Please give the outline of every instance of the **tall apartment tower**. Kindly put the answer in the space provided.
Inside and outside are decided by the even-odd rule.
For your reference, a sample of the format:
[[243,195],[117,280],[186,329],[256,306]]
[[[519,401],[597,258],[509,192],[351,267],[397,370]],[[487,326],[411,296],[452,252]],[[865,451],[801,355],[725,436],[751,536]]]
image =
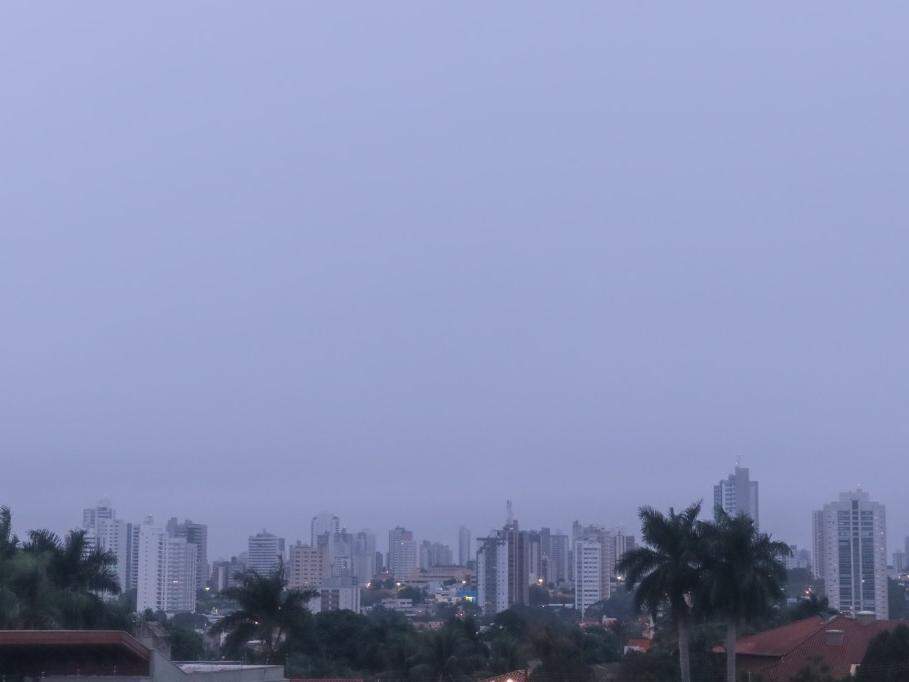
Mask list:
[[310,545],[314,547],[317,546],[317,538],[322,535],[327,534],[332,535],[340,531],[340,520],[338,516],[329,512],[322,511],[311,519],[311,532]]
[[126,591],[137,587],[138,547],[139,526],[117,518],[108,500],[101,500],[96,507],[83,509],[82,527],[86,532],[86,544],[91,549],[99,549],[113,554],[117,559],[116,572],[121,591]]
[[753,519],[755,526],[759,526],[758,482],[750,480],[750,472],[748,468],[736,465],[734,472],[714,486],[714,507],[722,508],[728,515],[733,516],[743,513],[749,516]]
[[177,517],[171,517],[166,526],[167,533],[175,537],[184,537],[190,543],[196,545],[197,551],[196,590],[204,588],[210,576],[210,568],[207,557],[207,525],[195,523],[188,519],[179,524]]
[[288,587],[292,589],[308,589],[317,588],[323,581],[323,558],[320,549],[298,542],[289,548],[289,556],[287,570]]
[[500,531],[486,538],[478,538],[478,544],[476,560],[477,600],[478,605],[484,615],[494,615],[509,608],[508,587],[508,546],[504,533]]
[[259,533],[248,538],[248,558],[246,563],[248,568],[264,575],[271,573],[277,568],[285,553],[285,540],[263,530]]
[[147,518],[139,530],[137,602],[137,612],[141,613],[148,609],[170,613],[195,612],[196,602],[196,590],[197,546],[188,542],[186,538],[171,536],[165,529],[154,526],[151,518]]
[[471,533],[469,529],[464,526],[459,527],[458,542],[458,563],[462,566],[466,566],[468,562],[472,557],[471,552]]
[[595,541],[579,540],[575,544],[574,554],[575,568],[575,608],[579,613],[583,617],[589,607],[603,599],[602,587],[604,583],[602,576],[602,563],[603,553],[601,544]]
[[885,509],[883,505],[870,500],[869,493],[859,490],[839,494],[839,500],[827,504],[812,516],[813,524],[815,557],[813,562],[825,582],[827,597],[832,608],[853,614],[870,611],[878,619],[888,619],[886,527]]
[[372,580],[377,573],[376,558],[376,540],[375,535],[372,531],[366,530],[361,530],[354,535],[352,555],[353,561],[353,574],[358,580],[360,585],[364,585]]
[[548,582],[553,583],[557,585],[569,581],[570,569],[569,571],[570,557],[570,539],[568,535],[558,532],[551,535],[550,542],[550,553],[548,563]]
[[396,579],[406,578],[416,569],[418,560],[417,544],[411,531],[399,526],[389,531],[388,570]]

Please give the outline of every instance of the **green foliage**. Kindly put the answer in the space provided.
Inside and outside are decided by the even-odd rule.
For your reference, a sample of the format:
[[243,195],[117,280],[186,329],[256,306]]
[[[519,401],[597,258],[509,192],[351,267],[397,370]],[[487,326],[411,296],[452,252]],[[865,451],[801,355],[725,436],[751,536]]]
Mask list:
[[834,678],[828,666],[819,657],[815,657],[807,666],[802,669],[791,678],[791,682],[838,682],[837,678]]
[[201,634],[192,629],[181,627],[169,627],[168,633],[171,649],[171,658],[175,661],[194,661],[205,660],[207,651],[204,640]]
[[857,682],[909,682],[909,627],[901,624],[892,630],[883,632],[876,636],[870,643],[856,676]]
[[[252,570],[239,575],[240,582],[238,586],[224,591],[223,595],[237,603],[238,608],[221,618],[210,630],[215,634],[226,634],[224,646],[227,653],[244,659],[272,663],[284,661],[288,650],[304,635],[311,617],[306,607],[308,600],[315,594],[311,591],[287,590],[283,563],[270,575],[262,575]],[[253,641],[257,642],[255,648],[249,644]]]
[[116,558],[108,552],[88,549],[84,530],[72,530],[62,539],[48,530],[32,530],[24,542],[11,533],[11,511],[6,507],[0,507],[0,628],[107,628],[128,625],[131,621],[122,604],[113,599],[120,591],[115,572]]

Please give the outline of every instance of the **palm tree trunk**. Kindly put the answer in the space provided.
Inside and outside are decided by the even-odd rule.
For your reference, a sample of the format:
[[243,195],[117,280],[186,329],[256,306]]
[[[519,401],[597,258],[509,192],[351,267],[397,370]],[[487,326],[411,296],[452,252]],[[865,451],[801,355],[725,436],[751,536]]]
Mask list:
[[727,623],[726,640],[725,646],[726,652],[726,678],[727,682],[736,682],[736,634],[737,624],[734,619],[729,619]]
[[680,618],[677,624],[680,669],[681,673],[681,682],[690,682],[691,678],[690,667],[690,652],[688,623],[685,618]]

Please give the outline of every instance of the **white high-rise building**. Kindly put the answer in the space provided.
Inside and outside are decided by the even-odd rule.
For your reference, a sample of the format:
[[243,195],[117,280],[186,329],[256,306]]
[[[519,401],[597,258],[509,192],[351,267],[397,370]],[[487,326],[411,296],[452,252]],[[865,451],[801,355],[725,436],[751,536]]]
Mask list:
[[468,562],[472,557],[471,552],[471,533],[469,529],[464,526],[459,527],[458,544],[458,561],[460,566],[466,566]]
[[168,521],[166,528],[169,535],[185,538],[197,547],[197,581],[196,590],[204,588],[209,579],[210,569],[207,557],[207,525],[195,523],[187,519],[180,524],[175,516]]
[[729,516],[735,516],[742,512],[753,519],[755,526],[759,526],[758,482],[750,480],[750,470],[746,467],[736,466],[734,472],[714,486],[714,507],[721,507]]
[[818,576],[824,580],[829,603],[832,608],[848,613],[871,612],[878,619],[888,619],[888,599],[885,507],[881,504],[871,501],[867,492],[857,490],[840,494],[838,500],[827,504],[812,516],[814,557],[813,563]]
[[85,536],[87,547],[92,550],[96,548],[113,554],[117,561],[116,569],[117,579],[122,591],[133,589],[137,586],[138,538],[138,526],[117,518],[109,501],[103,500],[96,507],[83,509],[83,528],[86,532]]
[[338,515],[322,511],[311,519],[311,546],[316,547],[318,544],[318,537],[325,534],[333,535],[340,531],[340,520]]
[[395,578],[399,580],[409,577],[418,566],[418,556],[417,545],[412,532],[402,527],[397,527],[389,531],[388,569]]
[[587,609],[604,598],[602,588],[604,583],[602,570],[603,566],[603,548],[599,542],[584,540],[577,540],[574,545],[575,577],[575,608],[583,618]]
[[477,591],[477,603],[484,615],[494,615],[509,608],[508,581],[509,576],[508,545],[507,539],[503,533],[498,533],[486,538],[478,538],[478,545],[476,561]]
[[196,596],[197,545],[187,541],[185,537],[170,536],[165,529],[154,526],[150,516],[140,527],[138,537],[138,563],[137,612],[141,613],[148,609],[170,613],[195,612]]
[[285,540],[263,530],[259,533],[248,538],[248,558],[246,562],[248,569],[253,570],[263,575],[269,574],[276,570],[280,562],[284,559],[285,549]]

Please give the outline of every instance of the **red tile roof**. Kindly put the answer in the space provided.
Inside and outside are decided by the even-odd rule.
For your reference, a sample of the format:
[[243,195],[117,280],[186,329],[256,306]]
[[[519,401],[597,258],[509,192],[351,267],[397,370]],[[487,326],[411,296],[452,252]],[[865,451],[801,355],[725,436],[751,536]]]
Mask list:
[[[854,666],[860,664],[872,639],[880,633],[895,628],[899,621],[863,621],[843,616],[837,616],[828,621],[816,616],[771,630],[742,638],[737,641],[737,656],[744,668],[759,669],[763,677],[769,682],[788,680],[817,659],[830,668],[831,675],[836,678],[851,675]],[[842,632],[842,637],[833,642],[827,633],[832,630]],[[717,647],[719,653],[725,650],[721,647]],[[766,658],[762,664],[760,658]]]

